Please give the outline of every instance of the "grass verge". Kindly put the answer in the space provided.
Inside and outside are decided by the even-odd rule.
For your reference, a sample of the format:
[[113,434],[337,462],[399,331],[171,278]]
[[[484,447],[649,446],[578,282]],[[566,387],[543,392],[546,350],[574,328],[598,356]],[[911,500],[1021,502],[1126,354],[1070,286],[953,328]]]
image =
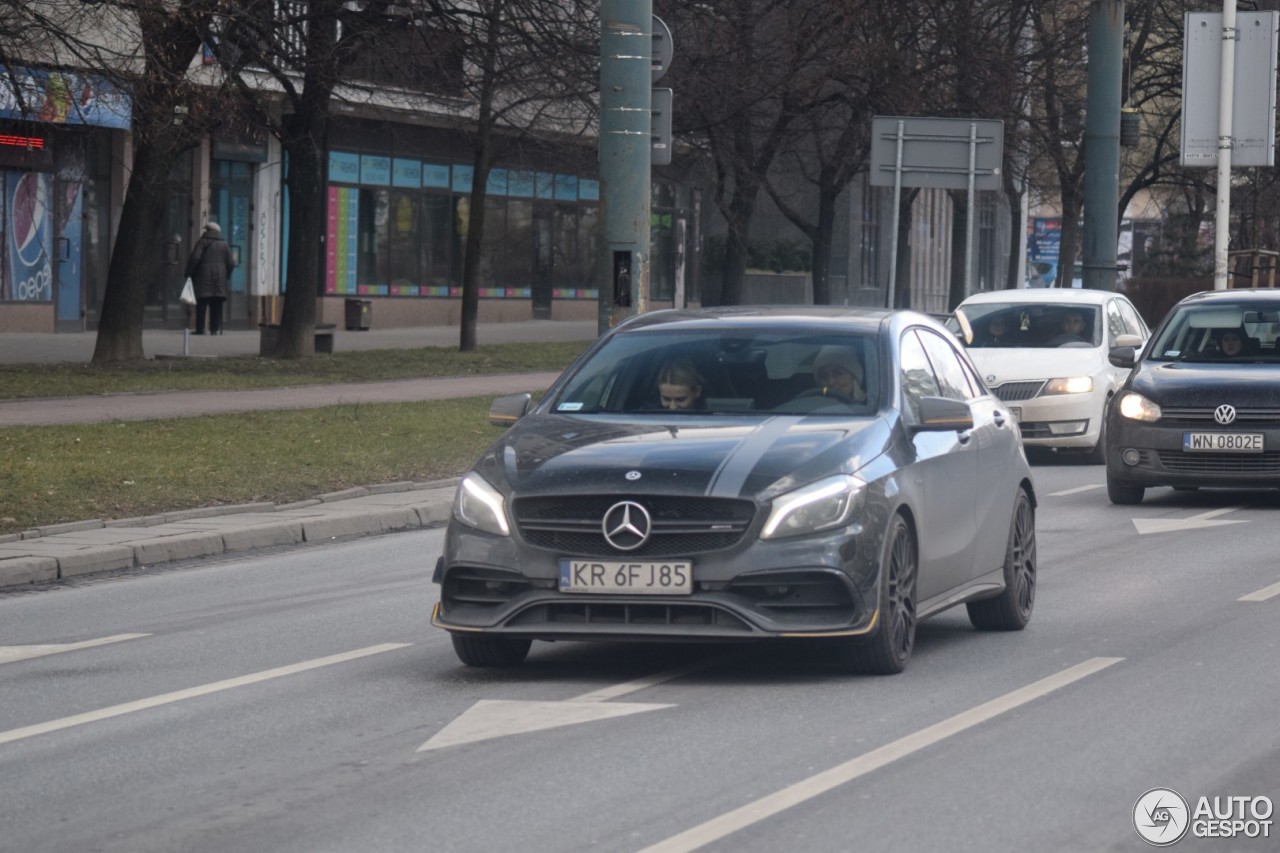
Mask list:
[[589,345],[587,341],[479,345],[472,353],[462,353],[455,349],[435,347],[344,352],[288,361],[246,357],[159,359],[105,366],[80,363],[4,365],[0,367],[0,400],[91,395],[131,392],[226,390],[403,379],[562,370]]
[[181,509],[256,501],[289,502],[355,486],[410,480],[421,481],[461,475],[501,432],[486,421],[491,397],[415,403],[344,405],[325,408],[162,420],[0,429],[0,535],[66,521],[125,518]]

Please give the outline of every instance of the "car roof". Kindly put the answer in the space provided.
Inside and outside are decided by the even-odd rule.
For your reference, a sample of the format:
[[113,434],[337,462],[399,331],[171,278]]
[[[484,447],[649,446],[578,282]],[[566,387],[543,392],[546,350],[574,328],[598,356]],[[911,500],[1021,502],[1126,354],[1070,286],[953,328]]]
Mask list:
[[1222,290],[1202,291],[1186,297],[1182,300],[1183,303],[1196,302],[1234,301],[1243,297],[1248,299],[1280,302],[1280,289],[1274,288],[1234,288]]
[[1039,303],[1073,303],[1093,305],[1100,305],[1116,295],[1113,291],[1078,288],[1018,288],[979,292],[966,298],[960,305],[1018,302],[1024,304]]
[[937,323],[924,315],[909,311],[833,306],[780,305],[776,306],[741,306],[697,309],[667,309],[650,312],[630,318],[616,330],[621,333],[654,329],[661,326],[664,330],[726,330],[733,328],[760,330],[783,327],[836,331],[852,331],[869,334],[876,332],[887,318],[899,316],[929,323]]

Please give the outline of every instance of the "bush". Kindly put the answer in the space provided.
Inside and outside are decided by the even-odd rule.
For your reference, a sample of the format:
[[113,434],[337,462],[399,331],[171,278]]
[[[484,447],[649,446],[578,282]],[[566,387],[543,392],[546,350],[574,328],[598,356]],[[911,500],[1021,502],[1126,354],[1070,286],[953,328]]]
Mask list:
[[[748,245],[746,267],[751,270],[768,270],[776,273],[789,272],[809,272],[812,268],[811,244],[803,240],[778,239],[774,240],[752,240]],[[726,252],[726,238],[722,235],[713,235],[706,238],[703,249],[703,265],[708,274],[717,274],[722,270]]]

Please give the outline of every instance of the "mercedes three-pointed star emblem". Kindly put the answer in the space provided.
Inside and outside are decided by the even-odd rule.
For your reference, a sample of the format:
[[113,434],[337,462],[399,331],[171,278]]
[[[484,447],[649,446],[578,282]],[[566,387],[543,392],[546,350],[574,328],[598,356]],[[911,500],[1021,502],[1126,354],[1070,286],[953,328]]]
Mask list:
[[605,540],[614,548],[621,551],[634,551],[646,543],[651,535],[652,520],[647,510],[640,504],[630,501],[621,501],[610,507],[604,515],[602,522],[602,530]]

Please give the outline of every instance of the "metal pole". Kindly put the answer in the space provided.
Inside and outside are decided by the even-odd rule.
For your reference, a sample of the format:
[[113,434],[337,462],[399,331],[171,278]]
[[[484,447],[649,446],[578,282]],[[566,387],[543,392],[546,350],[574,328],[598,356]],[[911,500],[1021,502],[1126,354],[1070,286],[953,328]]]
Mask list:
[[601,0],[601,68],[600,72],[601,110],[599,146],[602,234],[598,264],[599,299],[598,326],[601,333],[632,314],[645,312],[649,290],[650,238],[651,100],[653,51],[652,0]]
[[[1123,0],[1092,0],[1088,39],[1087,106],[1085,145],[1086,166],[1084,189],[1083,287],[1101,290],[1114,290],[1116,280],[1119,207],[1119,139],[1121,108],[1123,37],[1125,6]],[[1059,258],[1059,282],[1065,279],[1069,287],[1073,274],[1073,258]]]
[[1235,53],[1237,33],[1236,22],[1236,0],[1224,0],[1223,6],[1218,135],[1217,186],[1215,224],[1214,290],[1228,289],[1228,262],[1230,211],[1230,186],[1233,139],[1232,135]]
[[888,297],[887,308],[891,309],[895,308],[898,241],[902,176],[902,163],[905,125],[905,121],[899,120],[897,124],[895,169],[891,247],[888,289]]
[[975,188],[976,166],[977,136],[977,124],[972,122],[970,126],[967,198],[967,211],[964,282],[964,294],[966,298],[972,294],[972,274],[973,232],[975,217]]

